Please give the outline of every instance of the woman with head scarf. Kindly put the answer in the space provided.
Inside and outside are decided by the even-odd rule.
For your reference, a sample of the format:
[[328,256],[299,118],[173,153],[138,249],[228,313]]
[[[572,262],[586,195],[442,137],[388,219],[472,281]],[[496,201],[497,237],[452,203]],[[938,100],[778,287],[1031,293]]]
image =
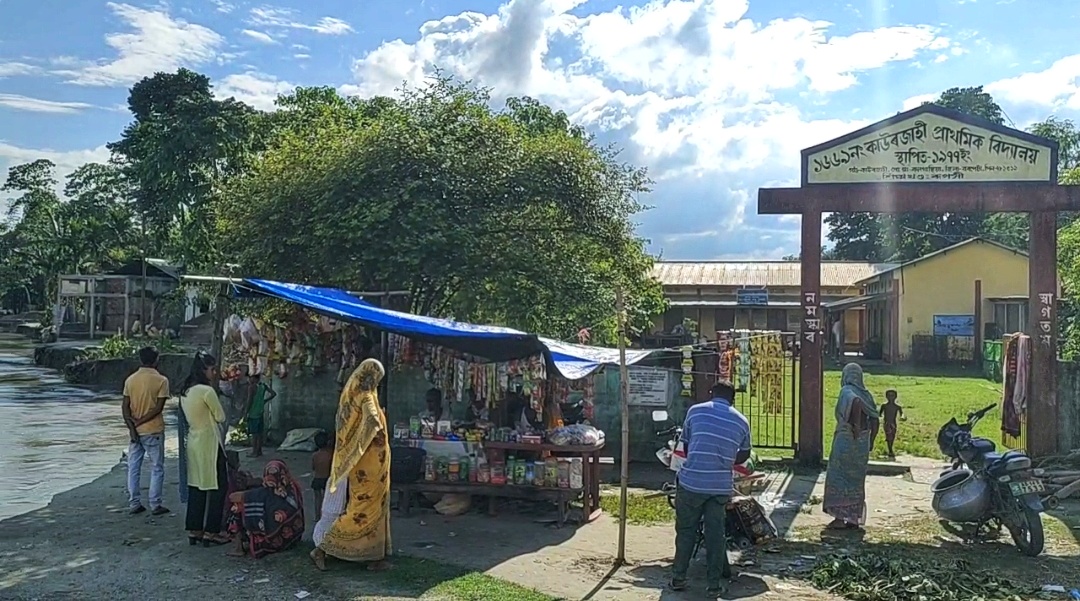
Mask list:
[[228,522],[229,532],[236,537],[236,548],[228,554],[240,557],[250,554],[252,558],[258,559],[270,554],[286,550],[302,538],[305,526],[302,491],[283,461],[273,460],[265,465],[261,486],[230,495],[231,511]]
[[862,368],[853,362],[843,367],[840,393],[835,412],[837,424],[827,469],[823,507],[823,511],[835,519],[828,527],[834,529],[856,529],[866,524],[866,510],[865,481],[870,453],[878,419],[878,411],[873,397],[864,385]]
[[337,434],[330,476],[321,511],[321,518],[315,526],[313,537],[316,547],[310,556],[318,569],[325,570],[327,555],[346,561],[367,563],[370,570],[388,569],[389,565],[386,560],[391,554],[390,517],[390,449],[388,445],[386,419],[377,399],[377,386],[385,374],[382,364],[376,359],[367,359],[360,364],[350,377],[341,394],[337,419]]

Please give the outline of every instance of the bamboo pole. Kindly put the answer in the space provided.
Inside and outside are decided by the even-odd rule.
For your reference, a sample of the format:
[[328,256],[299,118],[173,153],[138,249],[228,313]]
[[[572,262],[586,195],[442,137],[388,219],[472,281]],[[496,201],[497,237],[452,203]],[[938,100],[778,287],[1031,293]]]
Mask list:
[[621,431],[620,503],[619,531],[618,540],[617,565],[625,565],[625,560],[628,493],[629,435],[629,393],[628,370],[626,356],[626,318],[622,285],[616,287],[617,334],[619,355]]

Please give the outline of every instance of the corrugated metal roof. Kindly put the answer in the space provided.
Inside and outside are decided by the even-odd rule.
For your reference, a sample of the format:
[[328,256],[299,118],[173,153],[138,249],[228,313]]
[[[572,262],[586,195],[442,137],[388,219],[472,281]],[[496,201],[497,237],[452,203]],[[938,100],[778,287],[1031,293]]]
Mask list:
[[[906,262],[893,264],[891,268],[885,269],[881,273],[913,265],[945,254],[959,248],[973,243],[980,244],[986,244],[1024,257],[1028,256],[1027,252],[984,238],[974,237],[938,250]],[[861,279],[868,279],[880,274],[870,274]]]
[[[716,286],[779,287],[784,286],[797,287],[801,285],[801,264],[796,261],[717,261],[692,262],[663,261],[654,263],[653,276],[665,286]],[[821,286],[826,287],[845,287],[896,267],[894,263],[827,262],[822,262]]]

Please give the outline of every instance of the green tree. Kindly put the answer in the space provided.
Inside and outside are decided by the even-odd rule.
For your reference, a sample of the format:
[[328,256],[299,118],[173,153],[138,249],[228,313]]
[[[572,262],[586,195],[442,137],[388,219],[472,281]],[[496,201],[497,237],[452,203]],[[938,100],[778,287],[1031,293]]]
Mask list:
[[234,99],[219,100],[213,97],[209,77],[181,68],[175,73],[157,73],[138,82],[131,89],[127,104],[135,120],[125,128],[119,140],[108,145],[131,187],[135,211],[146,230],[145,252],[178,261],[196,269],[216,266],[220,259],[214,234],[216,194],[229,178],[242,173],[252,153],[261,148],[261,139],[268,129],[265,115]]
[[399,98],[348,99],[327,88],[299,90],[279,100],[274,139],[246,173],[227,186],[218,220],[226,251],[250,273],[357,289],[389,287],[411,291],[412,312],[503,324],[566,339],[589,327],[595,343],[614,341],[614,289],[622,284],[634,325],[640,328],[665,308],[660,286],[650,278],[651,260],[633,231],[630,219],[642,208],[635,198],[650,186],[644,172],[618,161],[616,150],[599,146],[564,116],[531,99],[511,99],[504,110],[492,111],[486,91],[441,76],[425,87],[403,89]]
[[9,209],[6,221],[0,231],[0,295],[16,294],[30,304],[41,306],[52,300],[57,276],[63,273],[88,273],[112,266],[128,257],[132,245],[132,214],[128,203],[126,187],[118,169],[110,165],[88,164],[81,167],[68,177],[63,198],[57,194],[54,166],[50,161],[42,159],[10,168],[2,190],[16,195]]

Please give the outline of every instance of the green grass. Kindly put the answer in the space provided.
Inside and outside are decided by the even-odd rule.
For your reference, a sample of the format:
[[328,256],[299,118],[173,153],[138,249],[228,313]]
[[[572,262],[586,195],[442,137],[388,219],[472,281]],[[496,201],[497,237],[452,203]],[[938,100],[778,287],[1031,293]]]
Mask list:
[[[405,594],[425,599],[436,599],[450,601],[557,601],[557,598],[489,575],[438,562],[401,556],[396,556],[393,561],[393,570],[365,575],[372,585],[396,595]],[[363,598],[373,598],[367,595]]]
[[[883,369],[864,368],[865,382],[879,406],[885,402],[885,390],[894,389],[898,392],[898,402],[904,409],[905,421],[899,422],[895,449],[897,453],[924,457],[941,458],[936,442],[937,432],[952,416],[963,422],[969,412],[1001,401],[1001,385],[981,378],[968,375],[919,375],[887,372]],[[827,371],[824,377],[824,447],[826,455],[831,448],[836,422],[833,412],[840,388],[840,371]],[[1000,442],[1000,412],[994,409],[975,428],[975,434]],[[872,456],[879,458],[888,456],[883,431],[879,434]]]
[[[674,512],[669,505],[665,496],[653,497],[641,494],[629,494],[627,501],[627,521],[633,525],[649,525],[674,523]],[[620,496],[616,490],[615,494],[605,493],[601,494],[600,505],[604,512],[616,518],[620,517]]]
[[[973,372],[954,371],[920,372],[914,368],[864,367],[865,383],[879,405],[885,402],[885,390],[896,389],[907,420],[899,423],[895,449],[897,453],[934,458],[940,458],[936,443],[937,430],[952,416],[964,421],[968,412],[1001,402],[1001,384],[989,381]],[[790,372],[798,365],[787,362],[783,379],[783,404],[779,412],[768,412],[760,399],[745,392],[736,394],[735,405],[751,422],[753,445],[759,449],[785,447],[797,438],[798,377]],[[825,455],[829,453],[836,424],[833,413],[840,388],[840,371],[833,364],[824,373],[823,433]],[[994,409],[977,427],[975,433],[1000,443],[1000,412]],[[888,455],[882,432],[872,453],[873,458],[884,458]]]

